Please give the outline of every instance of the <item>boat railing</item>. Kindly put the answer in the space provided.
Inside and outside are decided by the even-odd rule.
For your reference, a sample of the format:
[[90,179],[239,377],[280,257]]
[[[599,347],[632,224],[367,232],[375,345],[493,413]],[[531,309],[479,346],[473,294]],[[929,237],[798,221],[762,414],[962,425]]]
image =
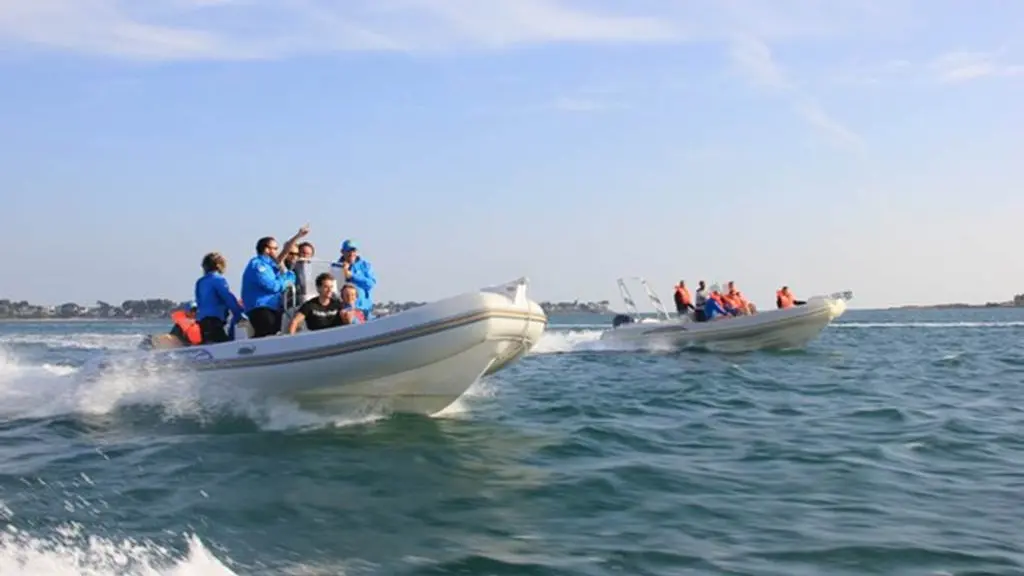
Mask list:
[[644,277],[637,276],[631,277],[622,277],[617,279],[618,288],[625,304],[627,313],[634,317],[638,318],[639,314],[634,300],[625,282],[627,279],[637,281],[642,285],[652,305],[655,309],[659,317],[665,320],[670,320],[671,317],[665,308],[661,300],[648,283]]

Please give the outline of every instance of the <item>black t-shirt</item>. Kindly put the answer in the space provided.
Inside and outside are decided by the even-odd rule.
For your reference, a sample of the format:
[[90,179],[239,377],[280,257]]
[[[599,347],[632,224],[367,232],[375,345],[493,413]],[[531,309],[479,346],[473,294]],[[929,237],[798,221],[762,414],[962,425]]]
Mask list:
[[325,306],[320,303],[319,296],[307,301],[300,307],[299,312],[303,314],[305,318],[306,329],[313,331],[332,327],[341,326],[340,312],[342,305],[339,299],[332,297],[329,303]]

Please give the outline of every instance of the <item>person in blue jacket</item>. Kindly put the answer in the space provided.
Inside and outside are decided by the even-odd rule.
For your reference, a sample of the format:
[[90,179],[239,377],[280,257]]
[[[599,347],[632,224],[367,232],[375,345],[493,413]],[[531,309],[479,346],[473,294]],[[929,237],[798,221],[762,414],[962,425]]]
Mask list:
[[341,257],[333,266],[341,268],[345,283],[349,283],[356,287],[357,295],[355,307],[362,312],[366,320],[370,320],[373,307],[372,291],[377,281],[371,264],[366,260],[360,257],[358,253],[358,248],[352,240],[346,239],[341,246]]
[[194,291],[196,310],[196,320],[199,325],[202,337],[202,344],[208,344],[228,341],[233,338],[225,329],[229,311],[232,315],[230,333],[241,318],[243,311],[238,299],[230,290],[227,279],[223,275],[227,265],[226,260],[220,253],[212,252],[203,257],[202,264],[204,275],[196,281]]
[[242,299],[245,312],[253,329],[253,338],[259,338],[276,334],[281,330],[283,307],[283,294],[287,287],[296,280],[293,272],[286,270],[283,263],[284,257],[295,243],[309,232],[308,226],[304,226],[286,243],[284,251],[279,252],[279,245],[274,237],[264,237],[259,239],[256,245],[256,255],[249,262],[243,272],[242,281]]
[[722,307],[717,298],[711,297],[706,299],[704,307],[706,321],[711,321],[718,317],[722,317],[730,315],[728,311]]

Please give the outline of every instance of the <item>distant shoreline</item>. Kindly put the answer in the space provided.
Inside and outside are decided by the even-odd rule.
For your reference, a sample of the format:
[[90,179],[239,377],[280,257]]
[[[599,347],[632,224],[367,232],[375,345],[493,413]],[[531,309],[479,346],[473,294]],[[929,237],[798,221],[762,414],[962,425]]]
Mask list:
[[[123,323],[127,324],[141,322],[161,320],[166,318],[156,316],[151,317],[135,317],[131,318],[123,317],[112,318],[90,317],[38,317],[34,318],[30,317],[0,317],[0,324],[11,323]],[[165,320],[170,321],[169,316]]]
[[1024,304],[1019,301],[1012,301],[996,303],[976,304],[957,303],[926,305],[904,305],[885,308],[885,310],[952,310],[975,309],[1017,308],[1024,308]]

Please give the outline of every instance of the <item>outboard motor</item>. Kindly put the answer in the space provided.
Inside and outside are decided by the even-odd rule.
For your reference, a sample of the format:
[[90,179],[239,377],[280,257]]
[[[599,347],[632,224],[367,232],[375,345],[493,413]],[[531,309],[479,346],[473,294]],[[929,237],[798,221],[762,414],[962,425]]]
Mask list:
[[624,314],[618,314],[612,319],[613,329],[625,324],[630,324],[634,322],[634,318],[628,315]]

